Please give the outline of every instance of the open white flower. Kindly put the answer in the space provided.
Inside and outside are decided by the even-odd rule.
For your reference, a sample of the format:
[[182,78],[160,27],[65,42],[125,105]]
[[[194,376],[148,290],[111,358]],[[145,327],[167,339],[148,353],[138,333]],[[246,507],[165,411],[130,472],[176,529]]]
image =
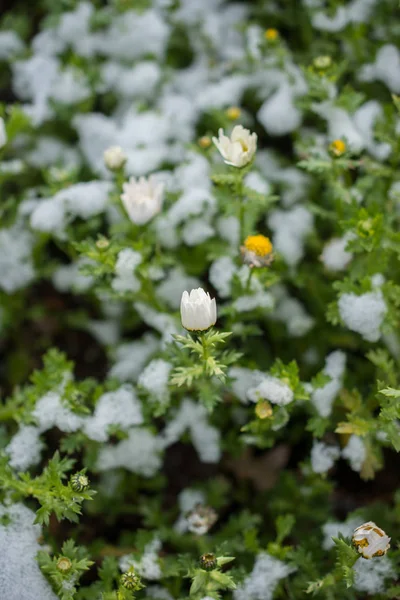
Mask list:
[[219,129],[219,138],[213,137],[213,141],[223,158],[226,164],[236,167],[241,168],[247,165],[252,159],[255,154],[257,147],[257,137],[256,133],[252,133],[247,129],[240,125],[236,125],[233,130],[230,138],[224,135],[223,128]]
[[373,557],[385,555],[390,546],[390,539],[382,529],[377,526],[374,522],[370,521],[365,523],[354,530],[352,538],[353,543],[357,548],[359,552],[364,558],[369,559]]
[[150,176],[149,178],[141,177],[137,180],[132,176],[128,182],[123,184],[123,192],[121,199],[131,221],[136,224],[141,225],[146,223],[160,212],[163,202],[164,185],[156,180],[154,176]]
[[127,158],[123,150],[120,146],[112,146],[105,150],[103,156],[105,165],[109,169],[113,171],[122,168],[126,162]]
[[190,294],[186,291],[183,292],[181,300],[181,319],[183,327],[190,331],[203,331],[214,325],[217,319],[217,315],[216,300],[210,298],[212,297],[201,288],[191,290]]

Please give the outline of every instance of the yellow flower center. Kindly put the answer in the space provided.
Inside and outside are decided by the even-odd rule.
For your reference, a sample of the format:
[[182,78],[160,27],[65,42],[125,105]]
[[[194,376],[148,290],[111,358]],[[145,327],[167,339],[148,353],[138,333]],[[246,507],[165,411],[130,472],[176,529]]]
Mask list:
[[239,107],[233,106],[226,110],[226,114],[229,119],[232,120],[237,120],[241,115],[241,110]]
[[279,32],[274,28],[270,28],[266,30],[264,35],[267,41],[271,42],[276,41],[279,36]]
[[249,251],[254,252],[258,256],[265,256],[272,253],[273,247],[270,239],[260,234],[256,235],[248,236],[244,243],[245,248]]
[[330,149],[332,153],[336,156],[341,156],[346,150],[346,145],[344,141],[340,139],[338,139],[333,141],[330,145]]
[[210,137],[206,136],[203,136],[199,138],[198,143],[201,148],[206,149],[210,147],[211,145],[211,141]]

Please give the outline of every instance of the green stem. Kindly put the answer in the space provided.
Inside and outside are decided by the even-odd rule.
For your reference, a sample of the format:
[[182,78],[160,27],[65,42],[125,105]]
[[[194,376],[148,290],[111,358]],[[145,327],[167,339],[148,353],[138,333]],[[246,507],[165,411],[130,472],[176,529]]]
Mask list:
[[238,214],[240,239],[240,243],[243,243],[245,234],[244,227],[245,208],[244,204],[243,185],[243,174],[239,174],[239,177],[237,185],[237,192],[238,210]]
[[249,267],[249,272],[246,283],[245,290],[247,294],[250,290],[251,285],[251,281],[254,270],[253,268]]
[[203,360],[206,364],[209,356],[209,350],[205,335],[203,331],[200,335],[203,349]]

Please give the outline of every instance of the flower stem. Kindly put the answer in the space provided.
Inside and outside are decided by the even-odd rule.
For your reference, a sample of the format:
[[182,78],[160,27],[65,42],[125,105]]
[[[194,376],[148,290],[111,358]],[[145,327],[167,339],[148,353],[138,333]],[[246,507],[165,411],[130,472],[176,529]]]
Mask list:
[[203,349],[203,359],[204,363],[206,363],[209,356],[209,350],[205,335],[204,331],[203,333],[202,331],[200,335]]
[[250,291],[252,275],[253,275],[254,269],[250,267],[249,269],[249,273],[247,279],[245,289],[246,292],[248,292]]
[[237,187],[237,195],[238,209],[239,231],[240,243],[242,243],[245,235],[244,226],[245,206],[244,206],[243,183],[243,175],[244,174],[240,173],[238,178]]

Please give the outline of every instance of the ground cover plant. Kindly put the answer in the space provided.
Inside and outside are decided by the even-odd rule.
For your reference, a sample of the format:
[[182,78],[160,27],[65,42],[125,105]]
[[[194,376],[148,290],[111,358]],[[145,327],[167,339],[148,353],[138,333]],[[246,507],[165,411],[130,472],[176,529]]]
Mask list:
[[6,5],[0,21],[0,600],[184,600],[360,599],[400,598],[400,495],[399,489],[400,402],[400,232],[400,28],[398,0],[305,0],[234,2],[219,0],[167,0],[61,1],[40,0],[28,8],[25,2]]

